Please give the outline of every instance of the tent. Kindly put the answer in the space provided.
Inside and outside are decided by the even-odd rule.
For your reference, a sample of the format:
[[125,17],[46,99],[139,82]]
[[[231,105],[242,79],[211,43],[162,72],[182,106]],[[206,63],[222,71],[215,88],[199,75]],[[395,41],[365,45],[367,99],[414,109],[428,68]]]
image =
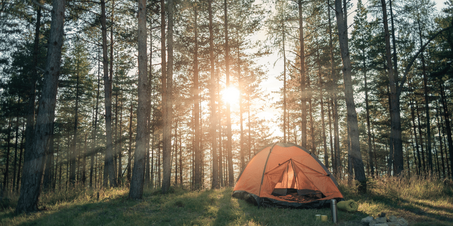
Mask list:
[[288,143],[278,143],[266,147],[256,154],[250,161],[240,175],[233,190],[233,197],[244,199],[257,205],[299,208],[320,208],[330,204],[331,199],[343,200],[343,196],[339,190],[338,185],[335,179],[325,166],[319,161],[315,155],[294,144]]

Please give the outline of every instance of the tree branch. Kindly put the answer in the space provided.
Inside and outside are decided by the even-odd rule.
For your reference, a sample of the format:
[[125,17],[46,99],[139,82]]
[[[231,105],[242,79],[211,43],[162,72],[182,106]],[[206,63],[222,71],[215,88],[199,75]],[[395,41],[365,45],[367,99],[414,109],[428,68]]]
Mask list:
[[45,10],[50,11],[52,11],[52,9],[47,7],[47,6],[41,4],[35,0],[32,0],[32,4],[33,3],[39,7],[40,7]]
[[439,35],[444,32],[448,30],[453,28],[453,26],[450,26],[439,31],[430,38],[419,50],[413,57],[410,61],[408,65],[406,67],[405,72],[401,81],[398,85],[397,83],[397,96],[399,97],[401,93],[402,89],[403,86],[406,80],[410,70],[415,60],[421,52],[423,52],[427,45]]

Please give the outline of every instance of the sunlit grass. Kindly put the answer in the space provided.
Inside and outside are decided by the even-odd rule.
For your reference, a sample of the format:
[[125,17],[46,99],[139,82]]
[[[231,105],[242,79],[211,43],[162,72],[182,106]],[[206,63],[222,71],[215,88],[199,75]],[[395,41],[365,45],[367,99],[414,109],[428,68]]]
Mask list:
[[[228,188],[212,190],[191,191],[180,188],[171,188],[170,194],[162,195],[159,190],[145,189],[143,200],[128,200],[128,188],[117,188],[108,190],[72,189],[42,194],[40,198],[40,207],[46,210],[31,214],[14,215],[14,209],[17,196],[10,196],[10,205],[0,212],[0,225],[169,225],[289,225],[335,225],[332,223],[315,221],[315,214],[327,214],[330,218],[330,209],[302,209],[258,208],[251,204],[231,197],[232,189]],[[354,186],[347,186],[340,182],[340,188],[346,199],[353,199],[359,203],[359,212],[351,213],[339,211],[339,225],[360,225],[360,219],[368,215],[376,216],[382,212],[392,215],[406,218],[413,225],[452,225],[453,219],[452,186],[439,181],[385,179],[385,180],[369,180],[369,192],[364,195],[357,194]]]

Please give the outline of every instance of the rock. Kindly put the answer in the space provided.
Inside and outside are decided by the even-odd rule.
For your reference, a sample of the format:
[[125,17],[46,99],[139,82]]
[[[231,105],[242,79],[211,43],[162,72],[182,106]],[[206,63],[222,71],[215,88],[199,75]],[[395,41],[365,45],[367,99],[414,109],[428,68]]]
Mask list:
[[379,217],[375,219],[375,222],[378,223],[386,223],[387,221],[387,219],[384,215],[383,217]]
[[401,226],[396,222],[387,222],[388,226]]
[[399,218],[398,218],[397,222],[399,225],[400,226],[408,226],[409,225],[408,221],[401,217]]
[[371,221],[373,222],[370,222],[369,226],[388,226],[388,224],[386,223],[378,223],[375,221]]
[[367,224],[367,225],[375,219],[371,216],[367,216],[369,217],[362,218],[361,223],[363,224]]
[[396,216],[392,215],[388,218],[389,223],[390,222],[397,222],[398,218]]

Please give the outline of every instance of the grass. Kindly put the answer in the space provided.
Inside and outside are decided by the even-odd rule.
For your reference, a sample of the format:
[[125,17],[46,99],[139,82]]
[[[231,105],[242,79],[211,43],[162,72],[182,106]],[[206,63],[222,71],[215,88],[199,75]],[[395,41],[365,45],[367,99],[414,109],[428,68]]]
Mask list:
[[[143,200],[128,200],[128,188],[118,188],[106,190],[84,190],[78,189],[61,192],[46,193],[41,196],[40,203],[45,210],[36,213],[15,215],[14,210],[17,196],[11,196],[8,205],[0,213],[0,225],[97,225],[315,225],[334,225],[333,223],[315,221],[315,214],[327,214],[330,218],[330,209],[298,209],[258,208],[242,200],[238,200],[231,197],[232,189],[228,188],[213,190],[190,191],[174,187],[168,195],[162,195],[159,190],[145,190]],[[375,217],[382,212],[392,215],[404,217],[413,225],[453,225],[453,185],[438,181],[404,180],[387,179],[369,181],[369,192],[364,195],[360,195],[355,192],[355,188],[340,183],[340,188],[346,199],[353,199],[359,203],[359,211],[354,213],[338,212],[339,221],[338,225],[360,225],[360,219],[370,214]]]

